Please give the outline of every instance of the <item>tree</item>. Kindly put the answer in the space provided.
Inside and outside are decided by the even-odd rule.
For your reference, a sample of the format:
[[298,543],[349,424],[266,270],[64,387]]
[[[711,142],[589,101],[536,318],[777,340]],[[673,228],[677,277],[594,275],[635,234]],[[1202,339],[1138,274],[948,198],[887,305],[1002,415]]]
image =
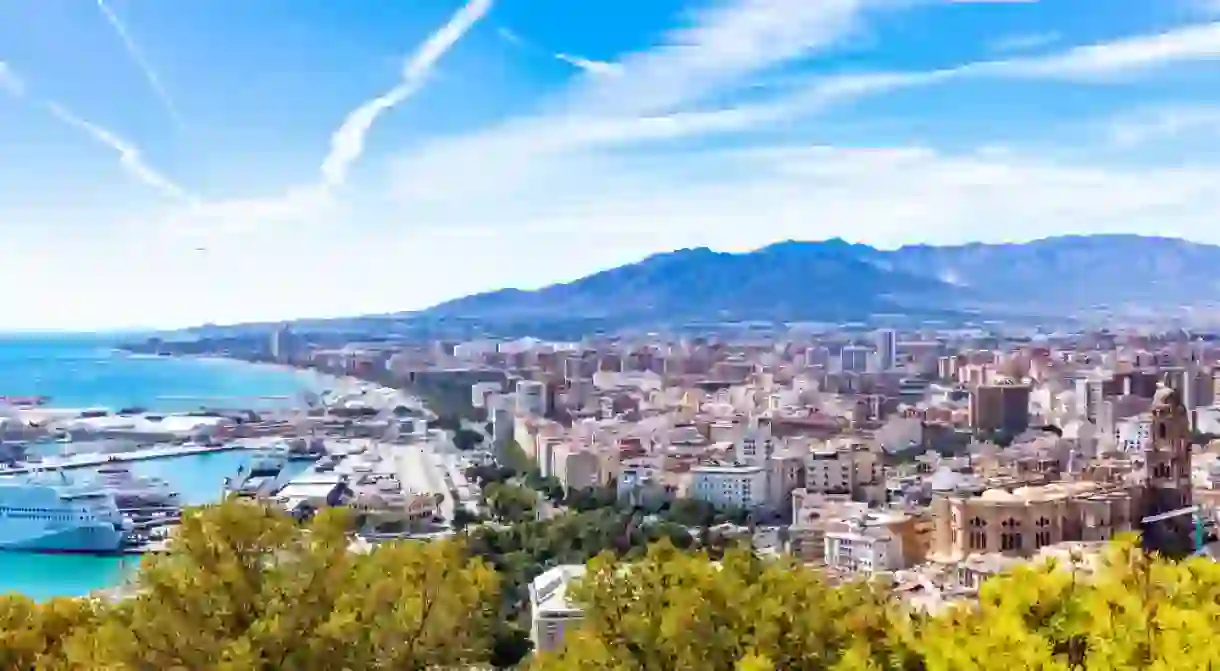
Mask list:
[[0,669],[50,669],[63,668],[63,645],[72,630],[90,628],[96,624],[99,608],[97,603],[90,600],[54,599],[40,605],[21,595],[0,595]]
[[763,560],[741,547],[731,550],[720,563],[712,563],[705,555],[682,553],[663,541],[651,547],[644,559],[625,568],[607,555],[591,561],[586,576],[571,592],[586,607],[584,625],[561,653],[539,656],[536,669],[586,668],[672,670],[693,668],[730,671],[737,669],[827,669],[843,661],[845,651],[852,650],[855,659],[903,669],[899,632],[905,632],[903,613],[882,593],[861,583],[835,587],[818,573],[785,561]]
[[528,488],[506,483],[492,483],[483,490],[484,499],[493,516],[502,522],[515,523],[533,519],[538,502],[536,493]]
[[479,516],[471,512],[463,506],[455,506],[453,517],[451,521],[452,526],[456,531],[461,531],[471,524],[477,523],[481,521]]
[[691,527],[708,527],[714,523],[716,512],[712,505],[701,500],[686,498],[679,498],[671,503],[668,509],[664,513],[666,519],[675,523]]
[[483,436],[479,432],[463,428],[459,428],[454,432],[453,441],[456,448],[462,451],[468,451],[473,449],[482,442]]
[[540,654],[531,663],[537,669],[764,671],[926,671],[1172,669],[1220,669],[1220,565],[1205,556],[1176,562],[1142,552],[1137,537],[1119,538],[1094,560],[1031,564],[985,582],[977,598],[930,616],[914,612],[892,595],[867,582],[833,582],[819,571],[782,559],[763,559],[742,546],[730,547],[720,562],[675,546],[691,538],[685,530],[664,541],[662,528],[611,508],[562,515],[554,519],[475,529],[458,541],[386,543],[366,552],[350,552],[347,516],[333,510],[322,511],[304,528],[284,514],[253,503],[234,501],[187,512],[167,554],[146,559],[132,585],[137,596],[120,601],[60,599],[40,604],[18,596],[0,597],[0,668],[22,670],[222,669],[231,671],[461,668],[516,664],[530,651],[525,625],[529,581],[550,565],[589,561],[586,577],[569,589],[586,614],[561,650]]
[[324,511],[304,530],[286,515],[260,505],[233,501],[217,506],[187,511],[167,554],[147,559],[134,582],[138,595],[108,607],[96,626],[73,634],[65,645],[69,664],[82,669],[188,668],[193,669],[269,669],[426,668],[474,663],[487,658],[491,642],[488,634],[498,583],[495,573],[479,560],[471,560],[460,542],[399,542],[379,545],[366,554],[350,552],[346,518],[336,511]]
[[590,487],[586,488],[570,490],[564,499],[565,505],[573,509],[581,512],[616,506],[618,501],[616,488],[611,487]]

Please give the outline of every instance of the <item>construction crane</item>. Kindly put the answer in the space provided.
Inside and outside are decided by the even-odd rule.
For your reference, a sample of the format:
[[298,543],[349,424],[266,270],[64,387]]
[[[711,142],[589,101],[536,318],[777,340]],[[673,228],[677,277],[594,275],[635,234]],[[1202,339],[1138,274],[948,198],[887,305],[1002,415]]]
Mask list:
[[1189,515],[1193,517],[1194,529],[1194,554],[1199,555],[1204,553],[1205,542],[1204,523],[1199,506],[1195,505],[1141,518],[1141,524],[1150,524]]

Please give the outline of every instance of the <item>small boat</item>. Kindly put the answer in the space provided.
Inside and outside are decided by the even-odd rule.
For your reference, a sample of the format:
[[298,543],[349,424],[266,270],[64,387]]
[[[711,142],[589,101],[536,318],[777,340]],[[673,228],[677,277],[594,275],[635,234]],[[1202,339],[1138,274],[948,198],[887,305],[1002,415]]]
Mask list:
[[43,406],[50,402],[51,398],[46,396],[37,395],[37,396],[6,396],[0,396],[0,403],[5,403],[16,406],[30,407]]

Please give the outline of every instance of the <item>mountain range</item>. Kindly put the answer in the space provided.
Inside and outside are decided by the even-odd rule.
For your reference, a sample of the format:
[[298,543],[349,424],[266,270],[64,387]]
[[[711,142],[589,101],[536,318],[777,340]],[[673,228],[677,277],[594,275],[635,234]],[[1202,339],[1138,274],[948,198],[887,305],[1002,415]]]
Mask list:
[[1220,247],[1173,238],[1130,235],[1058,236],[1025,243],[944,246],[916,245],[887,250],[840,240],[779,242],[747,253],[725,253],[699,247],[658,254],[634,263],[535,290],[504,289],[448,301],[410,316],[424,321],[474,321],[486,324],[539,325],[585,321],[605,327],[645,327],[704,321],[854,321],[885,314],[940,319],[966,316],[998,319],[1018,315],[1061,317],[1085,311],[1119,312],[1156,310],[1215,302],[1220,292]]

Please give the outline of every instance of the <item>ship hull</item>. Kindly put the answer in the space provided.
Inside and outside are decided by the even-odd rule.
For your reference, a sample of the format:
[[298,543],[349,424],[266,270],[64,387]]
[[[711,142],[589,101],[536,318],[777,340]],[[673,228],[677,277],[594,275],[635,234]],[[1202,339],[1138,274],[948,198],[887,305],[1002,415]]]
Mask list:
[[55,530],[48,530],[44,533],[34,536],[16,539],[0,539],[0,551],[13,551],[39,553],[105,554],[118,552],[122,546],[123,534],[108,523]]

